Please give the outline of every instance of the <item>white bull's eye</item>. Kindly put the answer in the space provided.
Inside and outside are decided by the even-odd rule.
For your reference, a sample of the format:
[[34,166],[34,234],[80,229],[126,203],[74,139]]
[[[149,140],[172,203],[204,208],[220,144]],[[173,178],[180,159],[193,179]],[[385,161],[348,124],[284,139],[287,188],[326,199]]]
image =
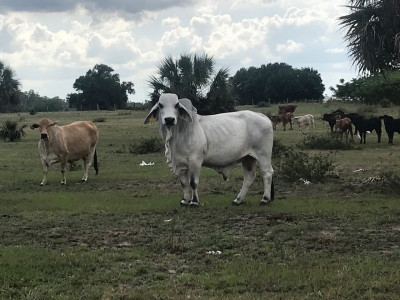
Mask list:
[[164,107],[160,102],[159,107],[161,109]]

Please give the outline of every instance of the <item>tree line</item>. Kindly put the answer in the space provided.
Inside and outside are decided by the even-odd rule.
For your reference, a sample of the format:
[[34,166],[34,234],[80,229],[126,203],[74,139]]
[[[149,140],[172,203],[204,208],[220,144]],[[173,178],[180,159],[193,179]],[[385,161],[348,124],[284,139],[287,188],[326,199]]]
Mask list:
[[248,104],[258,104],[262,102],[277,103],[307,100],[322,100],[325,88],[320,75],[316,70],[309,68],[296,69],[289,65],[284,63],[270,63],[259,68],[251,67],[247,69],[243,68],[238,71],[232,78],[232,84],[235,94],[237,95],[239,104],[243,105]]

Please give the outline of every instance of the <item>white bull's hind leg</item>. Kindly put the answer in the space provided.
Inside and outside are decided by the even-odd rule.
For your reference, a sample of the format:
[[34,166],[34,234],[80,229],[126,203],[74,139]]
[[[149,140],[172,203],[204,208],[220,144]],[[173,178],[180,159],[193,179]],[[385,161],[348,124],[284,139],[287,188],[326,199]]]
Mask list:
[[273,170],[271,162],[271,158],[263,158],[259,160],[259,166],[261,170],[263,178],[264,186],[264,192],[263,197],[260,203],[260,205],[265,205],[274,200],[274,187],[272,178],[273,176]]
[[248,156],[244,158],[243,158],[242,162],[243,178],[243,184],[241,189],[238,195],[234,201],[231,203],[234,205],[241,205],[251,185],[256,177],[256,161],[257,160],[252,157]]

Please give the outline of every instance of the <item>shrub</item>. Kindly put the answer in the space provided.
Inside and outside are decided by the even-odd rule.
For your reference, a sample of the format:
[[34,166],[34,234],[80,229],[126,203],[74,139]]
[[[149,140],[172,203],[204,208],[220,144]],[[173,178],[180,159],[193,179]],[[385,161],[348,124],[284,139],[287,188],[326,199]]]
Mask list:
[[349,140],[350,141],[346,142],[344,136],[341,140],[339,133],[326,133],[328,134],[318,136],[314,135],[309,135],[305,136],[302,142],[297,145],[302,149],[326,150],[351,150],[356,149],[355,143],[350,140],[350,134],[349,136]]
[[367,118],[375,116],[378,112],[378,106],[376,105],[363,105],[358,108],[357,111],[358,114]]
[[137,141],[132,144],[129,145],[129,152],[135,154],[143,154],[160,152],[164,149],[164,145],[161,139],[156,137],[152,137],[150,138],[141,138]]
[[268,102],[260,102],[256,105],[259,107],[269,107],[272,105]]
[[392,103],[389,99],[385,98],[383,98],[379,103],[382,108],[388,108],[392,107]]
[[18,123],[13,121],[7,120],[1,127],[0,132],[0,136],[4,141],[8,140],[11,142],[15,141],[19,141],[22,137],[26,135],[25,131],[24,133],[24,129],[28,126],[25,124],[18,128]]
[[273,161],[276,177],[281,180],[292,183],[299,182],[300,179],[307,180],[314,183],[321,182],[324,180],[326,174],[334,169],[333,163],[329,156],[322,156],[321,154],[310,156],[307,153],[299,151],[295,151],[293,147],[285,146],[275,139],[274,143],[273,154]]
[[102,122],[106,122],[106,118],[102,117],[98,117],[94,119],[93,122],[98,122],[98,123]]

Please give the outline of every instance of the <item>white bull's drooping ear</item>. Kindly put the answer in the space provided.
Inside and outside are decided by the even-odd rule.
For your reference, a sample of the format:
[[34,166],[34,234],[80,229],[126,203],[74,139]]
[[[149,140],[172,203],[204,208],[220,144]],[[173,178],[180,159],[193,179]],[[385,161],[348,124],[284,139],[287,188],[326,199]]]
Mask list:
[[149,113],[145,119],[144,124],[148,124],[152,118],[153,119],[158,120],[159,103],[157,102],[152,108]]
[[192,112],[188,110],[187,109],[185,106],[180,103],[178,105],[178,109],[180,117],[181,117],[185,120],[189,122],[192,122],[193,120],[192,116]]
[[39,124],[35,123],[31,125],[30,124],[30,129],[34,130],[34,129],[39,127]]

